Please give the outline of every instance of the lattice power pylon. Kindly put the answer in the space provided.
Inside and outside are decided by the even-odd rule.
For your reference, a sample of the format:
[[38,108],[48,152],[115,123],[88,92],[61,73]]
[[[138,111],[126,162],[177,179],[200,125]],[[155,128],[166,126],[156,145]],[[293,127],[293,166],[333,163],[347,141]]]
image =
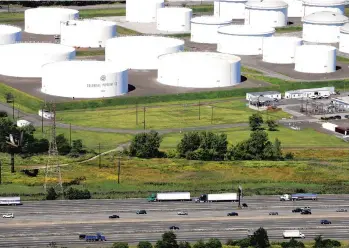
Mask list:
[[49,113],[51,114],[50,119],[52,123],[51,124],[51,129],[49,133],[49,146],[48,157],[45,170],[45,176],[44,189],[46,193],[49,187],[53,187],[56,191],[56,192],[61,194],[62,198],[64,198],[64,193],[63,189],[61,172],[56,139],[56,110],[55,103],[54,103],[49,107],[51,107]]

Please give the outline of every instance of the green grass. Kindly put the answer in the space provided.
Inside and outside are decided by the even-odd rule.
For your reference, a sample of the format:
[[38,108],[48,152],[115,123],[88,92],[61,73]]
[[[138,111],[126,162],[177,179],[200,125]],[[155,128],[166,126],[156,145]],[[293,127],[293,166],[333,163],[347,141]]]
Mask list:
[[263,73],[255,69],[254,69],[247,67],[242,66],[241,69],[241,73],[246,74],[258,74],[262,75]]
[[285,33],[296,32],[304,30],[302,28],[302,26],[286,26],[288,27],[284,27],[276,28],[276,33]]
[[105,54],[105,50],[103,49],[98,49],[94,50],[79,50],[76,52],[76,56],[104,56]]
[[337,62],[348,63],[349,63],[349,58],[340,56],[337,56]]
[[[178,128],[197,126],[209,126],[212,124],[223,124],[247,122],[249,116],[255,112],[247,107],[245,101],[241,100],[233,100],[225,102],[217,103],[211,105],[200,106],[200,121],[199,118],[199,106],[187,105],[154,107],[145,109],[146,129],[155,129]],[[138,111],[134,108],[114,109],[98,109],[79,111],[67,111],[57,112],[57,117],[61,123],[70,123],[80,126],[131,129],[142,129],[143,125],[144,115],[143,108],[139,106]],[[274,118],[277,119],[290,116],[282,111],[277,111],[269,114]],[[136,123],[136,118],[138,114],[138,126]],[[213,107],[213,116],[212,113],[212,105]]]

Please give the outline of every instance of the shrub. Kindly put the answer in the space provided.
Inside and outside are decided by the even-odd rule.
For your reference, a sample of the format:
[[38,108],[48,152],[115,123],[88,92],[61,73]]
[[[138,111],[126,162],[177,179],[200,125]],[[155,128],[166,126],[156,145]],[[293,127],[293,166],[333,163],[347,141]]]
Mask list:
[[3,118],[8,117],[8,113],[5,111],[0,111],[0,118]]
[[56,200],[58,197],[58,195],[53,187],[49,187],[47,190],[46,196],[46,200]]
[[117,243],[113,243],[112,248],[129,248],[129,246],[127,242],[115,242]]
[[152,244],[150,242],[146,241],[142,241],[138,243],[137,248],[153,248]]
[[71,187],[71,188],[68,189],[65,194],[66,198],[70,200],[79,199],[91,199],[91,193],[86,189],[82,190],[76,189]]

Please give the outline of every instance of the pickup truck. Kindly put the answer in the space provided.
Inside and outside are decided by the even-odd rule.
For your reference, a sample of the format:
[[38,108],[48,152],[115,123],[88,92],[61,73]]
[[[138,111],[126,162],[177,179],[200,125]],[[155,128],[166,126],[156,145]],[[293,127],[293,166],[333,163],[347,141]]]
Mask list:
[[5,218],[14,218],[14,214],[12,213],[6,213],[5,215],[4,213],[2,217]]

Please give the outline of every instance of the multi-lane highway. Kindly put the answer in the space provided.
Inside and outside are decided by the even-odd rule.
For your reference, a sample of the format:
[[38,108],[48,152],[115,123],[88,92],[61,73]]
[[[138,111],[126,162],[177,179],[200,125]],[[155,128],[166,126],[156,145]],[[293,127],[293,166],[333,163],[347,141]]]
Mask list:
[[[235,239],[247,237],[247,230],[262,227],[267,228],[270,239],[281,239],[283,231],[289,229],[301,229],[307,239],[311,239],[320,234],[328,238],[347,239],[349,232],[349,212],[339,213],[334,210],[341,208],[349,208],[348,195],[326,195],[321,197],[316,201],[280,202],[277,196],[266,196],[246,197],[242,200],[249,205],[247,209],[237,210],[237,203],[196,203],[192,202],[148,203],[145,199],[113,200],[63,201],[26,202],[21,206],[4,206],[0,207],[1,214],[11,212],[15,214],[15,219],[0,219],[0,247],[34,247],[45,246],[52,241],[68,247],[86,247],[86,243],[78,238],[78,234],[93,234],[101,231],[107,238],[107,244],[118,241],[125,241],[131,243],[137,243],[142,240],[155,241],[159,239],[162,233],[168,230],[170,226],[175,225],[181,229],[176,231],[179,240],[193,241],[215,237],[225,240],[231,238]],[[312,209],[313,215],[303,215],[291,212],[292,208],[310,206]],[[148,215],[138,215],[134,212],[140,209],[147,209]],[[319,220],[328,219],[332,221],[332,225],[321,225]],[[227,212],[235,211],[240,214],[236,217],[228,217]],[[178,216],[177,211],[187,211],[189,216]],[[109,219],[108,215],[118,214],[121,219]],[[269,211],[277,211],[279,216],[269,216]],[[101,243],[88,245],[101,247]]]

